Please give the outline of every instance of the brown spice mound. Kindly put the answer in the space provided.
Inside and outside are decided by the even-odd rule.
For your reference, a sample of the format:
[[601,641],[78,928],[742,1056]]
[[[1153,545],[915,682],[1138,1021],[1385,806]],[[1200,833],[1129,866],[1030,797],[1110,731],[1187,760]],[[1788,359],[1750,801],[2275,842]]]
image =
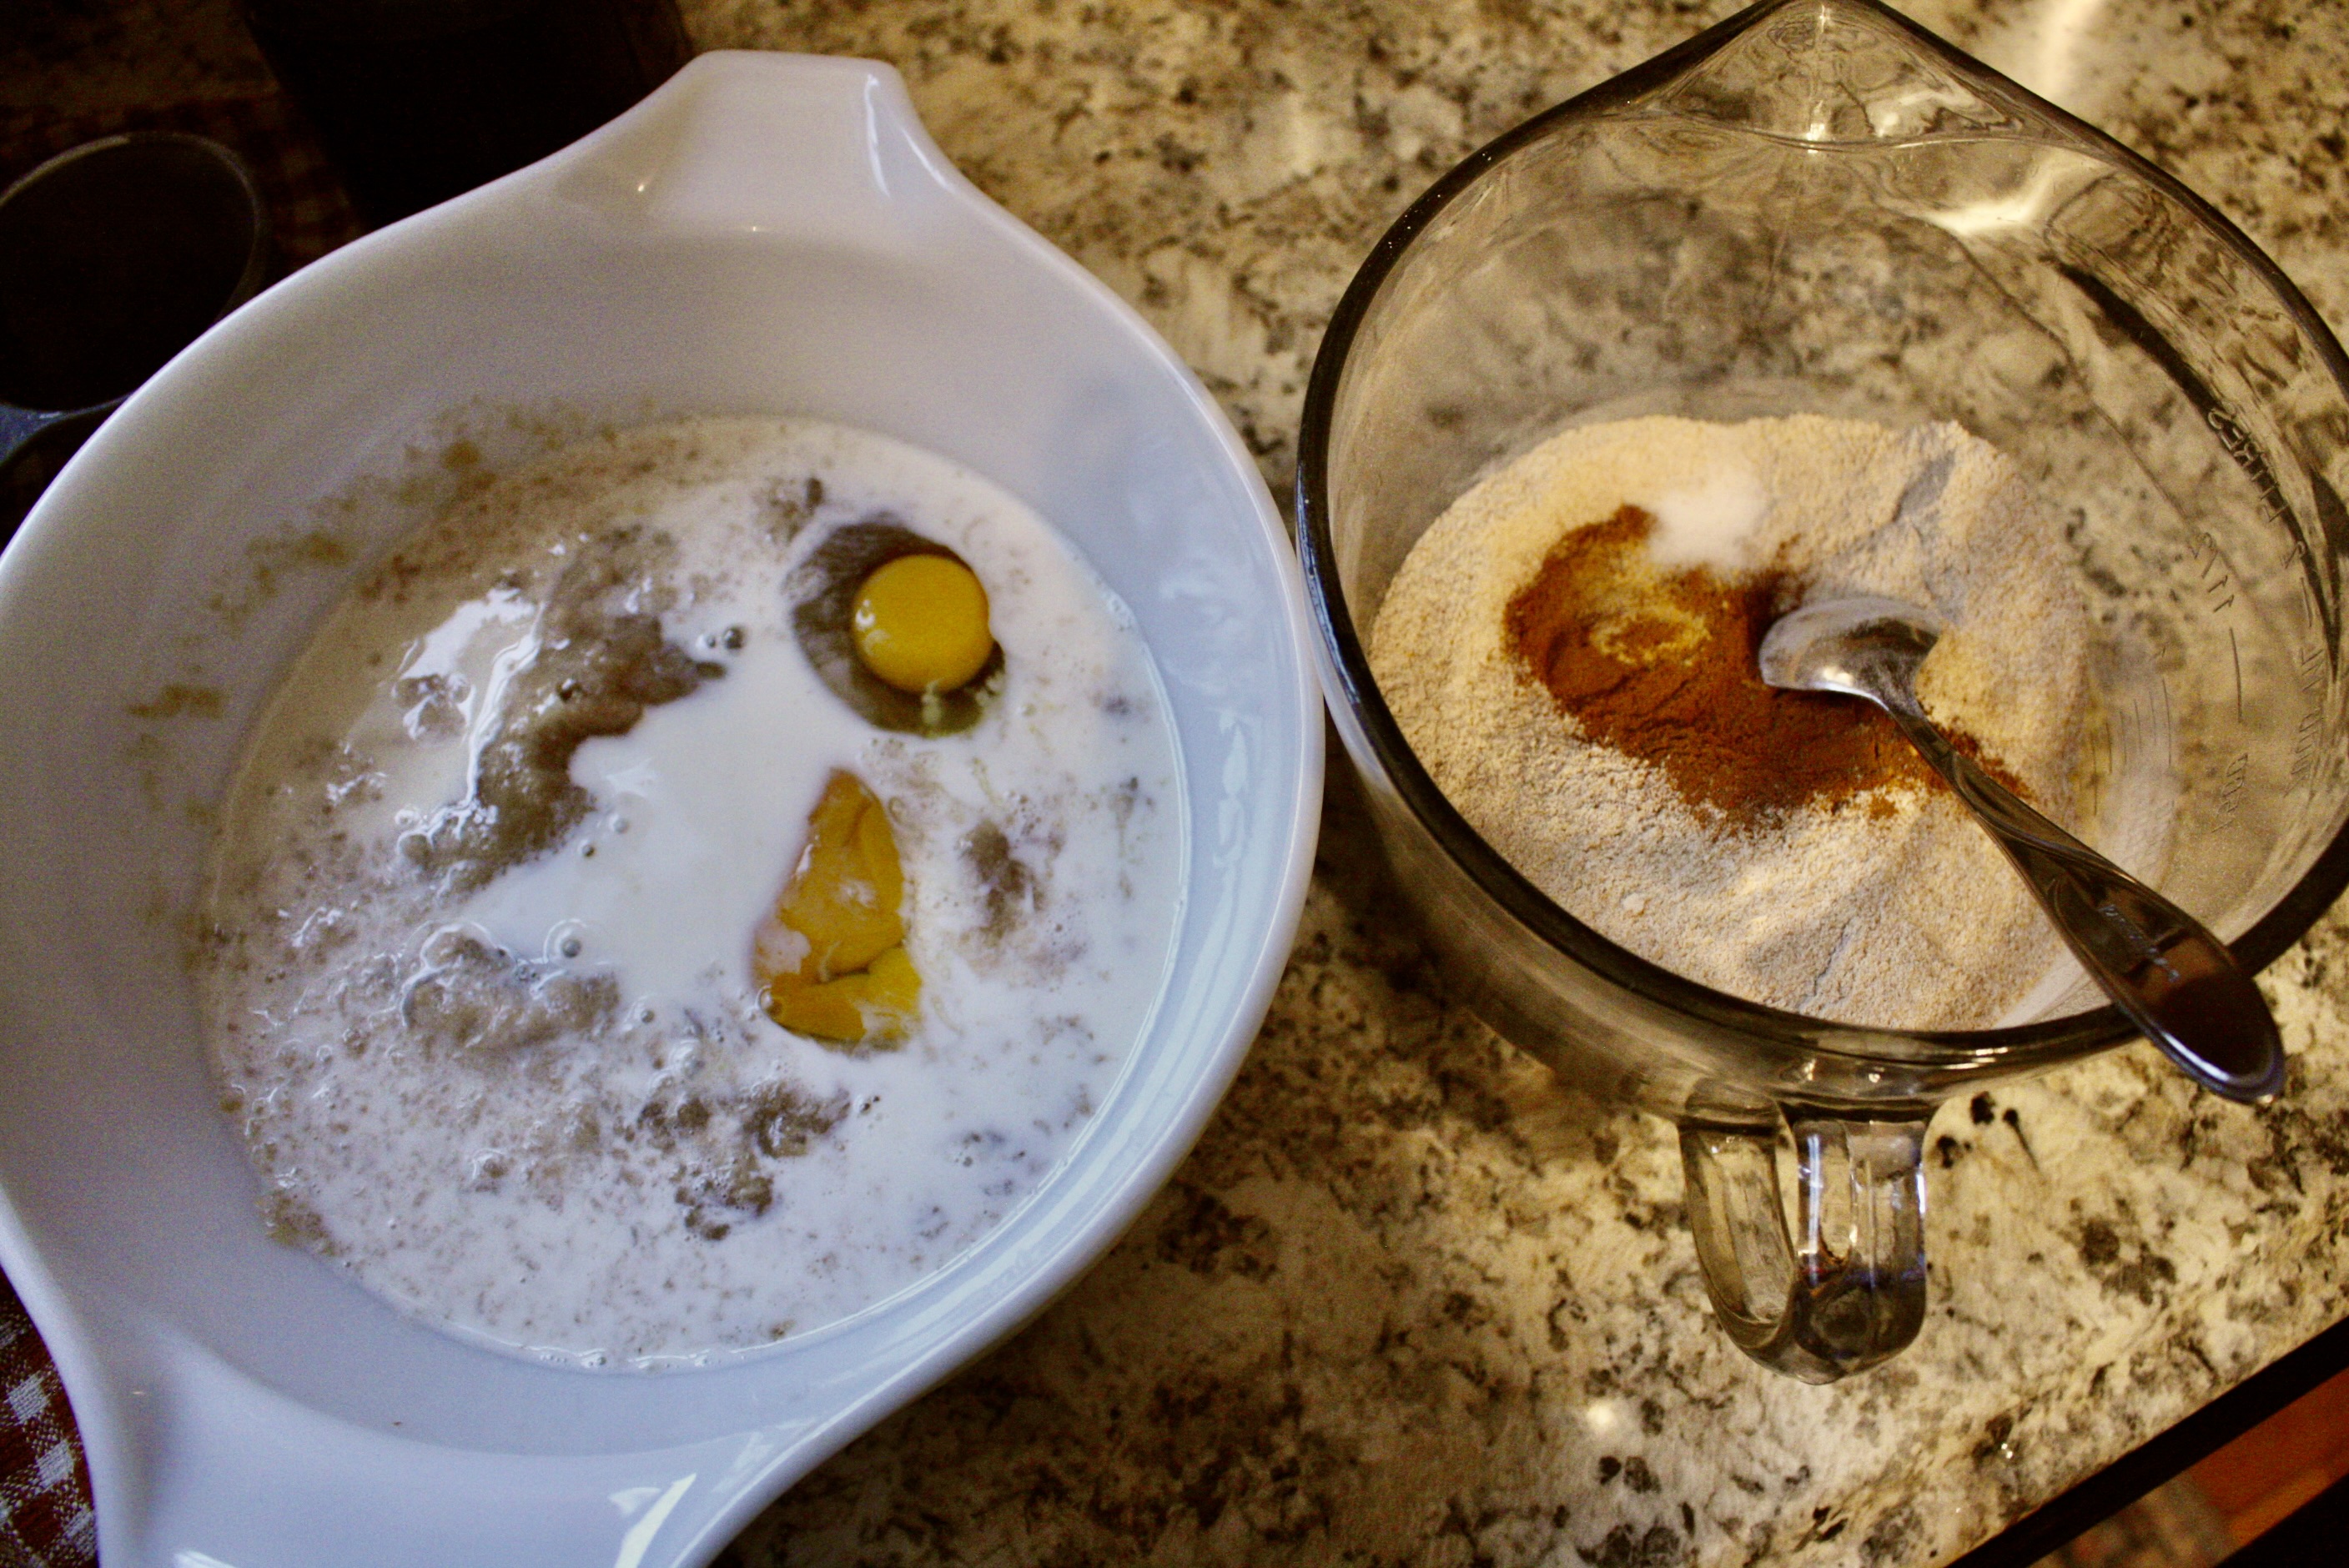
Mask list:
[[[1645,547],[1655,520],[1639,508],[1625,505],[1608,520],[1566,535],[1506,608],[1506,638],[1524,666],[1591,740],[1656,766],[1691,806],[1713,808],[1741,828],[1814,803],[1831,808],[1889,787],[1929,790],[1948,789],[1881,712],[1858,699],[1777,690],[1762,683],[1755,660],[1762,636],[1794,601],[1782,573],[1764,571],[1723,579],[1703,566],[1677,571],[1658,565]],[[1954,744],[2020,794],[2019,782],[1968,737],[1947,730]]]

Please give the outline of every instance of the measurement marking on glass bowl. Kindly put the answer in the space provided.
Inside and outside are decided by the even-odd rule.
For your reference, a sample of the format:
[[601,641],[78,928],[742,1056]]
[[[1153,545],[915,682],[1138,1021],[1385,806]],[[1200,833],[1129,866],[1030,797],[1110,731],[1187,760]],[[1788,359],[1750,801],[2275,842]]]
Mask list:
[[2206,409],[2205,421],[2219,438],[2222,448],[2251,481],[2264,508],[2263,522],[2282,522],[2297,541],[2301,533],[2272,466],[2254,436],[2228,412],[2214,405]]
[[2309,645],[2298,657],[2295,674],[2296,683],[2302,695],[2312,697],[2317,695],[2323,684],[2325,673],[2325,648],[2322,643]]
[[2230,624],[2228,632],[2233,665],[2234,683],[2235,714],[2239,724],[2244,722],[2243,680],[2240,647],[2235,629]]
[[[2205,581],[2204,593],[2206,600],[2224,592],[2226,598],[2208,606],[2212,614],[2224,611],[2233,603],[2235,596],[2231,591],[2233,581],[2231,570],[2223,565],[2219,542],[2208,532],[2200,534],[2200,542],[2209,547],[2211,554],[2202,565],[2200,575]],[[2220,575],[2215,582],[2209,581],[2214,569]]]
[[2246,750],[2230,760],[2222,773],[2218,804],[2219,828],[2224,829],[2231,826],[2240,813],[2241,797],[2247,783],[2250,755]]
[[2306,784],[2314,770],[2314,765],[2322,751],[2321,746],[2323,717],[2320,713],[2311,712],[2302,716],[2295,730],[2290,779],[2296,786]]
[[2316,624],[2314,593],[2306,562],[2311,555],[2305,542],[2295,531],[2291,549],[2280,570],[2292,577],[2301,590],[2300,601],[2303,618],[2303,633],[2313,631]]

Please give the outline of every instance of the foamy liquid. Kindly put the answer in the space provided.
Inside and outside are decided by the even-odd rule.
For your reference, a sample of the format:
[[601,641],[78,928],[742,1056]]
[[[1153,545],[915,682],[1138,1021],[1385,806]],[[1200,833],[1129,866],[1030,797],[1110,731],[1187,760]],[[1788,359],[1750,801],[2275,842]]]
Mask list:
[[[339,606],[287,679],[254,741],[227,811],[208,913],[215,934],[202,974],[217,1071],[265,1181],[273,1222],[412,1312],[464,1334],[585,1364],[649,1364],[761,1344],[846,1316],[909,1285],[978,1241],[1038,1186],[1103,1099],[1157,998],[1179,902],[1182,818],[1174,738],[1151,661],[1122,605],[1040,518],[967,469],[879,437],[803,420],[704,420],[583,443],[464,503]],[[398,849],[400,835],[464,793],[504,686],[536,646],[533,588],[611,528],[633,524],[676,548],[638,594],[667,638],[725,673],[575,752],[569,769],[595,809],[560,845],[462,895],[436,894]],[[784,578],[834,526],[884,513],[961,553],[987,583],[1006,674],[992,711],[966,734],[931,738],[878,731],[823,686],[792,635]],[[758,1009],[750,944],[798,859],[825,779],[846,767],[889,805],[906,878],[907,950],[923,977],[920,1021],[900,1048],[853,1054],[784,1032]],[[457,934],[529,962],[520,979],[609,975],[620,1003],[597,1027],[499,1050],[457,1048],[412,1026],[412,995]],[[969,853],[974,833],[999,830],[1024,874],[1009,899]]]

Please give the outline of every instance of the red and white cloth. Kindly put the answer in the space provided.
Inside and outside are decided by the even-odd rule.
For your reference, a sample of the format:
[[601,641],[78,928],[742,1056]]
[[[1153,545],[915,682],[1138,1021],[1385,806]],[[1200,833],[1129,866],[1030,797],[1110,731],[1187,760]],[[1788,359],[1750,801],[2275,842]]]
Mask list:
[[9,1568],[92,1568],[96,1562],[96,1527],[85,1457],[61,1382],[47,1352],[11,1287],[0,1277],[0,1563]]

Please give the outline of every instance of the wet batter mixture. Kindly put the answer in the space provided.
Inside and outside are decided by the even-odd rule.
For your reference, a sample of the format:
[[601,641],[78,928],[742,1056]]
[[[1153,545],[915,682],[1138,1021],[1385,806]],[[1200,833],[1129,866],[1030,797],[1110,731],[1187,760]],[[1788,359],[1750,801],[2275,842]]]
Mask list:
[[487,484],[365,576],[297,663],[252,742],[218,845],[198,973],[223,1102],[247,1140],[274,1234],[313,1247],[407,1309],[462,1334],[573,1364],[653,1366],[761,1344],[846,1316],[916,1281],[980,1239],[1042,1181],[1105,1095],[1158,995],[1179,900],[1181,817],[1174,740],[1152,666],[1125,611],[1059,537],[1019,502],[948,461],[869,434],[804,421],[724,418],[649,428],[592,439]]

